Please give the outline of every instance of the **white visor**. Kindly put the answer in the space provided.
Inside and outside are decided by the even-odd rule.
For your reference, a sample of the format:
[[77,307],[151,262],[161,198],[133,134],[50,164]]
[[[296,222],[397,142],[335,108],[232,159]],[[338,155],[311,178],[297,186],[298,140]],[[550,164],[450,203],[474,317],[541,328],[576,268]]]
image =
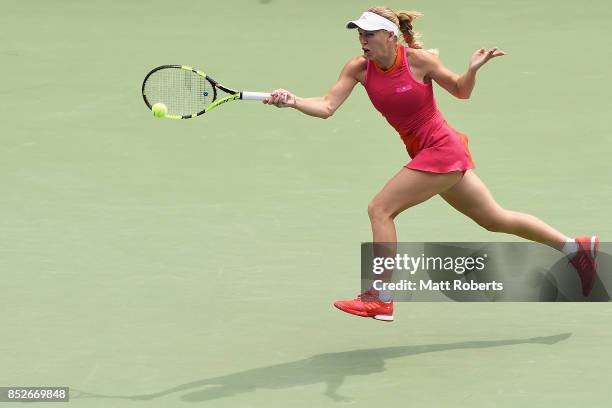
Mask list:
[[391,21],[375,13],[371,12],[365,12],[356,20],[350,21],[346,24],[346,28],[353,29],[358,27],[366,31],[372,31],[383,30],[394,33],[396,35],[398,34],[399,30],[398,26]]

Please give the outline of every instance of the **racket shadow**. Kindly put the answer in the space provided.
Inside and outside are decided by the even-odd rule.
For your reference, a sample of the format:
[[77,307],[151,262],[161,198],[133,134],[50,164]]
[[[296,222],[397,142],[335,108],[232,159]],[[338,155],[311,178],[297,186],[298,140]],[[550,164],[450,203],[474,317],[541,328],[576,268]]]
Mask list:
[[[351,401],[351,398],[339,394],[338,390],[347,377],[359,375],[369,375],[385,371],[385,360],[421,354],[466,349],[481,349],[526,344],[553,345],[569,338],[572,333],[562,333],[557,335],[531,338],[489,341],[473,341],[444,344],[405,346],[365,349],[334,353],[319,354],[309,358],[287,363],[257,368],[221,376],[208,378],[183,384],[154,393],[135,395],[105,395],[88,393],[71,388],[71,398],[105,398],[135,400],[150,400],[181,392],[181,400],[189,402],[201,402],[228,397],[261,389],[282,389],[321,383],[327,385],[324,395],[336,401]],[[72,395],[73,391],[77,391],[77,395]]]

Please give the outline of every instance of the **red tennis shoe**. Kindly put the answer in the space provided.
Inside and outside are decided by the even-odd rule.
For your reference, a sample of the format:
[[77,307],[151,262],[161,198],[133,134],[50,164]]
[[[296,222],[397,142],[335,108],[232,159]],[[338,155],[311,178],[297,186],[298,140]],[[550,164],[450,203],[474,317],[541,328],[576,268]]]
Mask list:
[[339,300],[334,303],[335,307],[347,313],[363,317],[366,317],[388,322],[392,322],[394,320],[393,315],[393,301],[384,302],[379,299],[377,291],[371,289],[351,300]]
[[591,237],[578,237],[575,240],[578,245],[578,251],[569,261],[575,268],[581,280],[582,290],[583,296],[589,296],[592,290],[595,280],[597,272],[597,266],[596,259],[599,247],[599,239],[596,235]]

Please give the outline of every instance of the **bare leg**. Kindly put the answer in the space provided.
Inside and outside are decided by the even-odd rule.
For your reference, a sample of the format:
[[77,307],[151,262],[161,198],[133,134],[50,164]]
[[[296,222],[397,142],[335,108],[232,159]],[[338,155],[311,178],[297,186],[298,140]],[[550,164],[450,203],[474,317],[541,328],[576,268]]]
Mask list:
[[[394,218],[403,211],[449,189],[460,180],[462,176],[461,172],[440,174],[425,172],[402,168],[395,176],[391,178],[383,188],[368,205],[368,213],[370,218],[374,243],[373,254],[375,258],[381,257],[386,258],[395,257],[397,253],[397,239]],[[371,317],[378,320],[387,321],[393,321],[393,306],[391,292],[383,288],[376,296],[371,296],[374,289],[373,280],[372,287],[364,292],[357,300],[341,300],[334,303],[337,308],[348,313],[364,317]],[[376,279],[385,282],[391,281],[394,269],[386,267]]]
[[440,174],[413,170],[403,167],[383,188],[374,198],[368,206],[368,213],[370,218],[374,242],[385,242],[394,243],[397,239],[394,218],[403,211],[449,189],[461,179],[461,173],[457,172]]
[[[402,168],[383,188],[374,198],[368,206],[368,212],[371,223],[374,245],[374,256],[387,258],[396,256],[397,250],[397,238],[394,218],[403,211],[424,201],[448,189],[458,182],[462,176],[460,172],[440,174],[425,172]],[[390,281],[393,271],[385,270],[379,277],[385,281]]]
[[507,210],[498,205],[485,185],[473,171],[469,170],[465,174],[461,181],[441,194],[442,198],[459,211],[472,219],[480,225],[490,231],[511,234],[533,241],[545,244],[556,249],[561,250],[568,237],[532,215]]

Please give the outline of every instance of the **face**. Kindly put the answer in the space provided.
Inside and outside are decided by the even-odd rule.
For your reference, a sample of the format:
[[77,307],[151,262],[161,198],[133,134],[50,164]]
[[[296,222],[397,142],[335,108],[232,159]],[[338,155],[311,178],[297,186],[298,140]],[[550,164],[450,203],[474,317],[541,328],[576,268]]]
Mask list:
[[360,43],[365,56],[369,59],[376,59],[388,54],[395,46],[395,40],[393,34],[385,30],[367,31],[358,28],[359,38]]

